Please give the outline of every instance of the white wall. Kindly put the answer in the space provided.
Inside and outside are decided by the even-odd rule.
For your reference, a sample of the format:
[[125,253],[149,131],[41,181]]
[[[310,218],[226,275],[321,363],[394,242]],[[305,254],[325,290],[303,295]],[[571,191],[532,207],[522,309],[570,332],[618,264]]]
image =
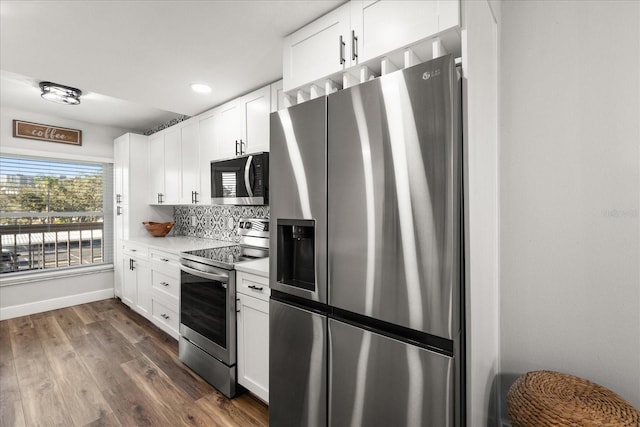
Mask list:
[[503,3],[501,49],[501,154],[500,158],[501,184],[501,279],[501,367],[503,372],[516,373],[542,369],[558,370],[590,379],[615,391],[640,408],[640,72],[640,2],[590,1],[574,2],[518,1]]
[[495,407],[495,378],[499,370],[499,323],[498,319],[499,277],[498,227],[499,222],[498,149],[498,109],[499,13],[500,3],[494,1],[478,0],[464,2],[462,44],[464,78],[463,89],[466,119],[464,139],[465,189],[465,269],[467,328],[467,409],[468,426],[484,426],[495,422],[497,411]]
[[[18,154],[69,159],[109,162],[113,162],[113,139],[126,132],[126,130],[107,127],[2,107],[0,111],[0,152],[4,154]],[[4,277],[0,286],[0,319],[8,318],[105,298],[113,297],[113,271],[102,271],[90,274],[61,278],[49,278],[29,283],[11,284]],[[56,126],[83,130],[83,142],[81,146],[14,138],[12,134],[12,122],[15,119]]]
[[[93,158],[98,161],[113,162],[113,139],[127,132],[127,130],[103,126],[45,115],[4,107],[0,108],[0,152],[5,153],[23,152],[31,155],[50,156],[60,158],[77,159],[84,158],[89,160]],[[14,119],[49,125],[82,130],[82,146],[25,139],[13,137],[12,128],[12,123]],[[60,106],[64,108],[73,108],[73,106]]]

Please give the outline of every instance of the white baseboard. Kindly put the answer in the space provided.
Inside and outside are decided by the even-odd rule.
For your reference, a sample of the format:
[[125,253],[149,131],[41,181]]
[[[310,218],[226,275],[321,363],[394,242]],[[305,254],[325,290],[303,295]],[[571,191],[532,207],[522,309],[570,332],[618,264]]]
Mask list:
[[100,290],[67,296],[25,304],[5,307],[0,307],[0,320],[4,320],[22,316],[29,315],[86,303],[112,298],[114,297],[114,288]]

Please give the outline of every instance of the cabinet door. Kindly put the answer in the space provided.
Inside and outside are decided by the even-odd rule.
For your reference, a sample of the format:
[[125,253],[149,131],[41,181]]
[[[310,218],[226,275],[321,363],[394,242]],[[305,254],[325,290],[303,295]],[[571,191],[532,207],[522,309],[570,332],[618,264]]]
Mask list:
[[132,258],[127,256],[123,257],[121,262],[122,266],[122,293],[121,300],[131,308],[135,307],[135,303],[137,292],[137,288],[136,271],[132,267]]
[[438,31],[441,32],[451,28],[456,28],[460,26],[460,1],[456,0],[438,0]]
[[215,112],[200,119],[199,124],[199,149],[200,153],[199,157],[200,169],[200,195],[199,199],[201,203],[207,204],[211,204],[211,181],[210,162],[216,158],[216,136],[217,116]]
[[271,107],[271,90],[270,86],[266,86],[242,97],[241,102],[241,121],[242,119],[241,148],[242,154],[247,154],[269,150],[269,119]]
[[181,136],[180,129],[177,127],[168,131],[164,136],[165,162],[164,160],[165,170],[165,191],[166,195],[163,200],[164,204],[180,204],[181,182]]
[[361,63],[402,47],[434,35],[438,32],[438,1],[390,0],[381,0],[373,1],[364,1],[352,2],[352,27],[357,38],[357,61]]
[[[165,158],[164,143],[164,136],[162,133],[158,133],[151,136],[149,140],[149,175],[151,191],[150,198],[150,203],[155,204],[159,204],[159,199],[158,195],[165,195],[165,190],[164,185],[165,171],[164,162]],[[138,161],[136,158],[134,161]]]
[[[181,171],[182,175],[181,190],[181,203],[186,204],[195,203],[196,200],[200,201],[200,177],[198,125],[198,120],[192,121],[180,127],[181,137]],[[194,192],[199,194],[194,196]]]
[[350,65],[351,52],[350,47],[350,4],[346,3],[285,38],[283,45],[283,86],[285,91],[289,91],[310,82],[318,80],[345,69]]
[[278,80],[280,81],[275,82],[270,85],[271,89],[271,112],[275,112],[281,109],[286,108],[284,101],[285,95],[283,88],[283,80]]
[[152,301],[152,294],[151,271],[148,262],[135,259],[133,259],[133,265],[136,283],[136,298],[135,302],[137,311],[143,315],[149,317],[151,313]]
[[130,144],[129,135],[126,134],[114,140],[114,184],[115,204],[124,204],[128,203],[129,196],[128,192],[129,164],[129,148]]
[[269,302],[238,293],[237,297],[238,303],[237,329],[238,351],[238,382],[264,401],[268,403],[269,399]]
[[239,150],[241,135],[241,107],[240,98],[224,105],[220,108],[216,136],[216,159],[222,159],[231,158],[239,155]]

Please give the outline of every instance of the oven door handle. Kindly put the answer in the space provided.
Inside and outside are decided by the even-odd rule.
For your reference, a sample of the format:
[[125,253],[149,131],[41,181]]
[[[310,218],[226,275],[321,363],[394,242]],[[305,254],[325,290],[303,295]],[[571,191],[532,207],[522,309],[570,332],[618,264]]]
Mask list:
[[185,266],[186,265],[180,265],[180,269],[185,272],[196,276],[212,280],[218,281],[222,283],[224,288],[226,288],[228,283],[229,279],[228,275],[222,275],[205,272]]

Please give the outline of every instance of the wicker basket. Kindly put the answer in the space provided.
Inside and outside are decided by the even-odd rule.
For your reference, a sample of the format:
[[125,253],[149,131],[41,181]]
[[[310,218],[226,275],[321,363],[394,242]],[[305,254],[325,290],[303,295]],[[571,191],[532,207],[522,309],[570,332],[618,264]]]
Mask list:
[[534,371],[525,374],[518,378],[512,385],[507,395],[507,412],[513,427],[554,426],[573,426],[640,427],[640,412],[619,396],[606,388],[584,379],[570,375],[551,371]]
[[167,235],[171,230],[174,225],[174,222],[165,222],[161,223],[148,221],[150,222],[143,222],[146,229],[152,236],[157,237],[163,237]]

